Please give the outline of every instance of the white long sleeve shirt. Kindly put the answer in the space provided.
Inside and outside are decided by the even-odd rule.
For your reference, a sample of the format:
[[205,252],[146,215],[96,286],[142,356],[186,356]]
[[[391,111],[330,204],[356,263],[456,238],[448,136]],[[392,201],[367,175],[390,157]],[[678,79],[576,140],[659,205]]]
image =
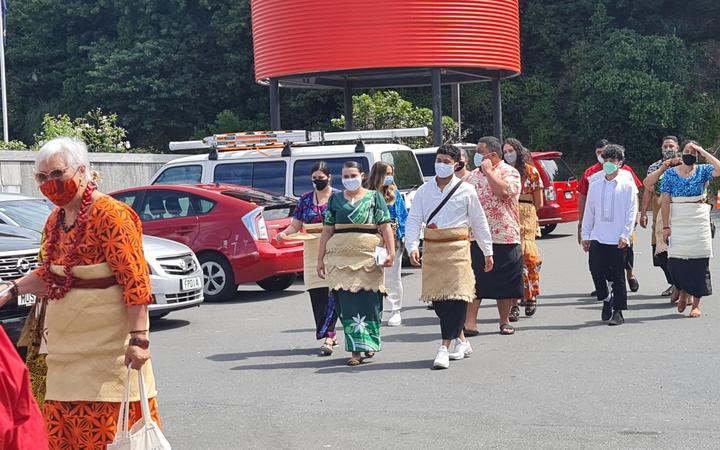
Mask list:
[[418,249],[422,228],[427,219],[447,195],[458,183],[463,183],[444,206],[433,218],[431,223],[440,228],[449,228],[467,226],[471,228],[476,241],[485,256],[493,255],[491,236],[487,219],[476,192],[473,186],[453,176],[452,180],[441,191],[435,178],[422,185],[415,194],[406,224],[405,244],[409,253]]
[[614,180],[608,181],[603,173],[599,177],[591,179],[586,202],[582,225],[582,239],[589,241],[595,240],[602,244],[617,245],[621,238],[628,242],[635,225],[638,208],[637,189],[631,177],[617,175]]

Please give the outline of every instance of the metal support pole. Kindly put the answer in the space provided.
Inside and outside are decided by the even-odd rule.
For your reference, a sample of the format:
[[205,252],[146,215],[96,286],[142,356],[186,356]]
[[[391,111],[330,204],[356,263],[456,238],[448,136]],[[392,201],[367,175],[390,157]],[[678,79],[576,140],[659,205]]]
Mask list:
[[460,84],[456,83],[451,85],[452,114],[452,118],[456,121],[458,128],[457,132],[459,137],[462,135],[461,113],[460,92]]
[[280,106],[279,83],[277,79],[270,78],[269,83],[269,89],[270,111],[270,122],[271,130],[281,130],[280,115]]
[[494,131],[494,135],[502,142],[503,138],[502,131],[502,127],[503,123],[502,118],[502,109],[501,92],[500,79],[495,77],[492,81],[492,95],[493,99],[492,103],[493,115]]
[[[4,142],[9,142],[8,120],[6,80],[5,65],[5,25],[6,25],[4,16],[0,18],[0,85],[2,101],[3,132]],[[3,7],[5,3],[3,0]]]
[[344,103],[345,131],[351,131],[354,129],[353,118],[353,109],[352,90],[351,83],[346,80],[344,87]]
[[431,69],[432,83],[432,100],[433,122],[433,146],[439,146],[442,144],[442,109],[441,86],[441,74],[440,69]]

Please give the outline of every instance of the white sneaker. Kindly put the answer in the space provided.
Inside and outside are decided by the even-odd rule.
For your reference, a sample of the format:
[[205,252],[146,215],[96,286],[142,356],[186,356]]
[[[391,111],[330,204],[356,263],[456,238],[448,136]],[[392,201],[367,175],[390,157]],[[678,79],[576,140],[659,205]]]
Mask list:
[[462,341],[456,338],[455,343],[453,350],[449,354],[449,360],[460,360],[469,357],[473,351],[469,341]]
[[443,346],[440,346],[437,353],[436,357],[433,363],[433,369],[447,369],[449,366],[449,353],[447,347]]
[[388,320],[387,323],[388,326],[393,327],[399,326],[402,324],[402,320],[401,316],[400,311],[392,311]]

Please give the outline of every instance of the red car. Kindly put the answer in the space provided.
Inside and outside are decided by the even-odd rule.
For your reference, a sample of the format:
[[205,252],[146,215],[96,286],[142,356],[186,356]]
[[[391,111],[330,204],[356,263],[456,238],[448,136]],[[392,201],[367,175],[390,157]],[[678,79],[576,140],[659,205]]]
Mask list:
[[545,151],[543,152],[532,152],[533,162],[539,172],[545,187],[544,192],[544,206],[537,212],[543,235],[551,233],[556,227],[558,223],[577,221],[579,216],[578,207],[578,179],[562,159],[562,153],[558,151]]
[[233,185],[211,184],[194,186],[180,185],[158,185],[139,187],[117,191],[110,195],[131,206],[140,216],[146,234],[178,241],[190,247],[196,254],[203,270],[205,301],[215,301],[230,298],[236,293],[238,284],[252,282],[269,291],[278,291],[288,288],[303,269],[303,243],[298,241],[275,241],[275,236],[291,222],[296,201],[287,197],[252,188]]

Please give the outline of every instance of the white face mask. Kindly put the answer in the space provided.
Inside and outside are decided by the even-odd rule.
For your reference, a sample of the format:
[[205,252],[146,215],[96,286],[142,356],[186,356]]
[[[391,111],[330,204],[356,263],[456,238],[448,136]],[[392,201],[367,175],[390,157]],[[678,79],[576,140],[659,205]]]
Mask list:
[[452,176],[454,173],[454,164],[449,164],[439,163],[435,162],[435,169],[436,175],[440,178],[446,178]]
[[342,179],[342,183],[346,190],[352,192],[356,191],[361,187],[362,181],[360,177],[357,177],[353,178],[344,178]]
[[598,162],[602,165],[605,162],[603,158],[602,159],[602,154],[598,154],[597,157]]
[[515,152],[506,152],[503,157],[507,163],[513,165],[516,163],[517,159],[517,153]]

